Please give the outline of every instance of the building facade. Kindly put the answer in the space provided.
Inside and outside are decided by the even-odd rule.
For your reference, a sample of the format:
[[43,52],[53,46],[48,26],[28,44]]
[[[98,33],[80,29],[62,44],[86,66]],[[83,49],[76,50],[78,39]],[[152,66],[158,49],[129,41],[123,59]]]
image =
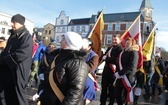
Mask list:
[[48,45],[51,41],[52,39],[53,41],[54,37],[55,28],[53,24],[48,23],[48,24],[45,25],[42,31],[41,40],[42,40],[44,45],[48,46]]
[[[104,15],[104,22],[105,24],[104,29],[102,32],[102,44],[106,46],[110,46],[112,43],[112,37],[114,34],[118,34],[122,35],[128,28],[136,18],[139,14],[143,14],[141,16],[141,29],[142,39],[142,43],[145,41],[148,36],[150,32],[153,28],[155,24],[155,23],[152,19],[152,17],[153,9],[151,5],[150,0],[142,0],[142,2],[138,11],[134,12],[113,13],[105,14]],[[68,31],[73,31],[79,33],[84,38],[94,25],[96,21],[97,17],[97,15],[93,15],[89,18],[77,19],[71,19],[70,21],[69,17],[66,16],[64,11],[63,10],[60,14],[60,15],[57,19],[56,17],[55,30],[55,39],[59,42],[61,38],[60,36],[64,33]]]
[[90,18],[74,19],[69,20],[71,19],[67,16],[66,15],[64,11],[61,11],[59,16],[60,17],[56,18],[55,27],[55,37],[54,37],[57,42],[59,43],[61,40],[61,34],[62,36],[65,32],[70,31],[76,32],[78,33],[83,37],[85,37],[89,31],[90,30],[89,26]]
[[[7,40],[9,38],[10,34],[9,30],[11,29],[11,21],[12,15],[11,15],[4,13],[0,12],[0,36],[4,36]],[[25,21],[25,26],[32,35],[33,33],[34,23],[26,18]]]

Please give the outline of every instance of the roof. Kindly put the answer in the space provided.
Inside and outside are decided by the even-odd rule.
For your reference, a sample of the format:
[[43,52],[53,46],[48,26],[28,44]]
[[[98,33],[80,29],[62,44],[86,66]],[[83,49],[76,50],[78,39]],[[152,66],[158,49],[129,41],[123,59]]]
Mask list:
[[140,9],[143,8],[147,7],[148,8],[152,8],[152,6],[150,2],[150,0],[143,0],[141,4]]
[[49,23],[44,26],[44,27],[48,25],[50,25],[54,27],[54,25],[50,23]]
[[70,23],[68,24],[71,25],[78,25],[85,24],[89,24],[90,18],[83,18],[81,19],[71,19]]
[[[132,21],[141,13],[139,12],[127,12],[123,13],[117,13],[105,14],[103,15],[104,17],[103,16],[104,19],[105,24],[107,21],[107,23],[111,22],[126,21]],[[95,23],[95,20],[97,15],[92,15],[91,20],[90,18],[90,23]],[[144,19],[141,15],[141,20],[145,20]]]
[[42,32],[44,28],[34,28],[34,32]]

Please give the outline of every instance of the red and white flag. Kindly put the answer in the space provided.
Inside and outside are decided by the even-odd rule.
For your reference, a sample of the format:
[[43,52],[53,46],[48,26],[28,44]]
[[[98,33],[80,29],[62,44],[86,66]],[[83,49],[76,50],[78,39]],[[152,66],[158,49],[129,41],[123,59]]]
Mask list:
[[141,34],[140,23],[140,14],[134,21],[131,25],[125,32],[121,37],[121,45],[124,47],[125,40],[129,37],[130,37],[134,38],[139,46],[139,57],[137,70],[138,69],[142,68],[143,63],[142,48]]

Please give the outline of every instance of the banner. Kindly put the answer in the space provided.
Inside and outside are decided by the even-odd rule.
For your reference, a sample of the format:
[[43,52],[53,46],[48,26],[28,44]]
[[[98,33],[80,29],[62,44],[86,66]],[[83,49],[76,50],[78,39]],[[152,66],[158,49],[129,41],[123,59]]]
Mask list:
[[151,56],[153,51],[155,40],[155,34],[154,27],[153,29],[149,35],[142,48],[143,60],[146,61],[147,61],[151,60]]
[[93,51],[96,52],[100,57],[101,55],[101,51],[102,37],[102,31],[104,28],[104,22],[103,15],[103,11],[99,12],[97,19],[97,20],[94,26],[91,30],[87,36],[89,38],[93,41]]

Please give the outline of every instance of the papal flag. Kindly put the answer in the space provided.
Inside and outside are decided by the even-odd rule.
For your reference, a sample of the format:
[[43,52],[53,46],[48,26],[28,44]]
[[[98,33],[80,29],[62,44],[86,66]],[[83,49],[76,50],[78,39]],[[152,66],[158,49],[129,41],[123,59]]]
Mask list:
[[141,14],[138,15],[138,16],[131,25],[125,32],[121,37],[121,42],[122,46],[124,46],[125,40],[129,37],[130,37],[134,38],[139,46],[139,52],[138,50],[139,54],[138,66],[137,69],[143,68],[142,67],[143,63],[142,48],[141,35],[140,22],[140,18]]
[[146,61],[147,61],[151,60],[151,56],[154,48],[155,38],[155,34],[154,27],[153,29],[145,42],[142,48],[143,60]]
[[100,57],[101,55],[101,51],[102,37],[102,31],[104,28],[104,22],[103,15],[103,11],[102,11],[98,13],[97,20],[94,26],[88,34],[87,37],[91,39],[93,42],[93,49]]

